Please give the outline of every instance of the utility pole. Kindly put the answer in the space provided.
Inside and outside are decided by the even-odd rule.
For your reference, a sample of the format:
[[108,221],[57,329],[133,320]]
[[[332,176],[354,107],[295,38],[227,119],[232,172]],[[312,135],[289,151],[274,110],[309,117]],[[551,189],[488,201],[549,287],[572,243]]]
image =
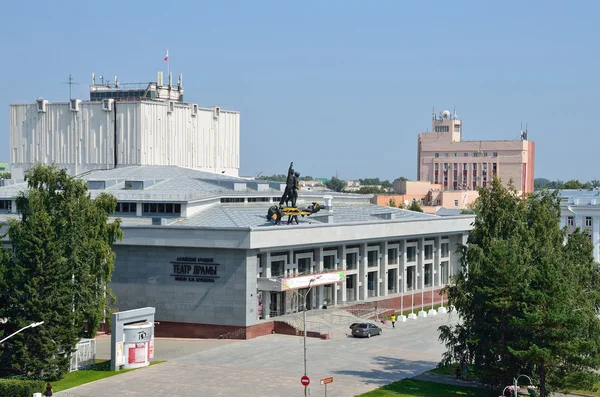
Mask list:
[[62,84],[68,84],[69,86],[69,100],[73,99],[72,98],[72,85],[79,85],[78,83],[74,82],[71,74],[69,74],[67,82],[61,83]]

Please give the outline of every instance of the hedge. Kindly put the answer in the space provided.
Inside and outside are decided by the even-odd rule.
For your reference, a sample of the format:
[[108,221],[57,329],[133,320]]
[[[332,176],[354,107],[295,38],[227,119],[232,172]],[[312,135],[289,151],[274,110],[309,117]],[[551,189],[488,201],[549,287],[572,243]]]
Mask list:
[[27,380],[0,379],[0,397],[32,397],[34,393],[42,393],[45,389],[46,383],[43,381]]

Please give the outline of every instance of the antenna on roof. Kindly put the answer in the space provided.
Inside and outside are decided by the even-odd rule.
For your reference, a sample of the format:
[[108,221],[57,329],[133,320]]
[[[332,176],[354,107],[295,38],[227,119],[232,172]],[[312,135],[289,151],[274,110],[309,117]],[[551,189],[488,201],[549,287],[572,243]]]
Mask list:
[[432,107],[432,120],[434,120],[434,122],[437,118],[437,116],[435,112],[434,107]]
[[[68,79],[68,81],[60,84],[68,84],[69,86],[69,100],[73,99],[72,98],[72,85],[79,85],[79,83],[74,82],[71,74],[69,74]],[[94,75],[92,76],[93,80],[95,79]]]
[[457,118],[456,111],[456,107],[454,107],[453,115],[453,119],[456,120]]

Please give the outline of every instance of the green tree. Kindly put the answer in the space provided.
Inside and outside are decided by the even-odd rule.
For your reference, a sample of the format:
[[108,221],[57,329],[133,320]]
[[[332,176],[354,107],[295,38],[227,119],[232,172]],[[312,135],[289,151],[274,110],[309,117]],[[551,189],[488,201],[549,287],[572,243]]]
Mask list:
[[489,189],[480,189],[480,195],[475,204],[476,219],[466,245],[459,245],[461,270],[453,279],[454,284],[446,288],[450,303],[458,311],[461,321],[456,325],[440,326],[440,339],[447,347],[443,362],[448,363],[466,360],[473,363],[483,382],[498,386],[509,385],[517,374],[528,374],[539,384],[540,397],[546,397],[549,392],[571,387],[582,389],[592,386],[596,377],[592,371],[600,364],[600,321],[597,316],[600,300],[598,285],[600,279],[597,265],[593,261],[591,240],[577,230],[564,246],[565,230],[560,230],[560,202],[556,193],[545,191],[522,199],[513,187],[505,187],[496,178]]
[[11,179],[11,173],[9,172],[4,172],[0,173],[0,179]]
[[359,179],[360,184],[364,186],[374,186],[381,185],[379,178],[366,178],[364,179]]
[[315,179],[311,176],[308,175],[303,177],[301,175],[300,180],[307,181],[312,181]]
[[577,180],[569,180],[560,186],[561,189],[587,189],[591,187],[591,186],[590,182],[582,183]]
[[385,181],[381,181],[381,185],[382,189],[392,188],[391,187],[393,186],[391,182],[388,180],[383,180]]
[[330,189],[337,192],[341,192],[346,186],[346,182],[334,176],[328,181],[327,181],[325,185]]
[[408,207],[407,206],[407,210],[409,210],[419,212],[423,212],[421,206],[418,201],[414,200],[412,200],[412,201]]
[[397,207],[397,206],[396,202],[394,198],[390,198],[389,201],[389,207]]
[[394,181],[394,182],[399,181],[408,181],[408,178],[401,176],[397,178]]
[[600,180],[592,180],[589,182],[591,186],[592,187],[597,188],[595,187],[600,187]]
[[27,189],[17,199],[17,207],[22,219],[9,221],[8,235],[12,250],[10,258],[6,261],[4,282],[11,286],[10,290],[0,290],[0,300],[8,303],[0,308],[0,318],[5,317],[9,319],[6,333],[11,332],[33,322],[44,321],[43,325],[19,334],[5,342],[4,351],[0,359],[0,365],[27,374],[42,374],[49,379],[59,378],[68,370],[70,355],[79,339],[84,336],[94,336],[108,306],[112,294],[107,287],[114,267],[115,255],[111,248],[112,244],[122,236],[119,219],[109,223],[109,214],[113,213],[116,206],[116,199],[110,195],[102,194],[92,200],[88,192],[86,183],[67,175],[66,171],[42,165],[38,165],[26,172]]
[[287,175],[279,174],[275,174],[277,175],[265,176],[261,176],[257,179],[261,180],[277,182],[286,182],[287,180]]
[[551,181],[545,178],[535,178],[534,181],[534,189],[537,190],[545,188]]
[[359,190],[355,193],[362,194],[378,194],[385,193],[385,191],[375,186],[363,186],[359,188]]

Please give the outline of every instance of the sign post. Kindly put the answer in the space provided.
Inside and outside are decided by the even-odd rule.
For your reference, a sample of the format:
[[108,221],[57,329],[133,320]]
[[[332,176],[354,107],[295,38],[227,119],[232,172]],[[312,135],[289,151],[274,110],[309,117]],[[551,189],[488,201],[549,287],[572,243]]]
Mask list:
[[329,378],[325,378],[321,379],[320,384],[325,386],[325,397],[327,397],[327,386],[329,383],[333,383],[333,377],[327,377]]

